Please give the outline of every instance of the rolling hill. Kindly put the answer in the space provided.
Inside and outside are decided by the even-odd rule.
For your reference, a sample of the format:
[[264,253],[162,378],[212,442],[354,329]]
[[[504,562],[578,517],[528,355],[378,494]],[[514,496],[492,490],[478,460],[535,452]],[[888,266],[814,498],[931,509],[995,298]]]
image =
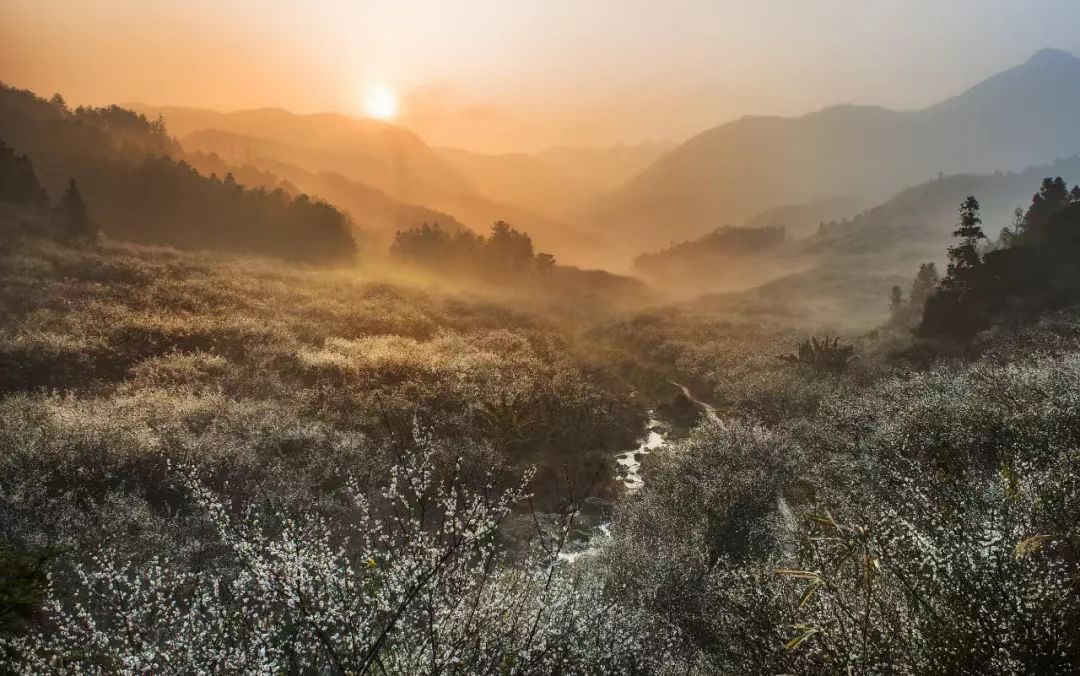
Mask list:
[[663,144],[646,144],[588,147],[553,147],[534,154],[524,153],[484,154],[456,148],[438,148],[439,153],[486,196],[497,201],[506,201],[559,220],[575,222],[581,219],[584,210],[602,196],[640,172],[670,147]]
[[991,77],[962,94],[920,111],[897,111],[871,106],[839,105],[799,117],[747,117],[704,131],[658,159],[655,163],[595,206],[596,221],[621,232],[625,242],[644,242],[647,249],[702,234],[726,223],[739,223],[758,212],[785,204],[798,204],[838,195],[870,203],[878,202],[906,186],[922,183],[936,175],[1018,169],[1080,153],[1080,59],[1061,51],[1043,50],[1021,65]]
[[678,288],[689,294],[723,290],[705,301],[712,309],[766,308],[783,319],[830,321],[835,325],[866,329],[880,324],[886,316],[888,294],[893,284],[907,289],[920,263],[934,262],[944,270],[946,248],[953,242],[960,202],[970,194],[979,198],[984,229],[989,239],[996,239],[1003,227],[1012,226],[1015,208],[1027,209],[1043,178],[1061,176],[1071,185],[1080,182],[1080,157],[1074,157],[1016,172],[950,175],[902,191],[891,199],[852,218],[830,224],[808,237],[789,240],[784,246],[765,249],[757,255],[742,255],[717,246],[718,238],[708,235],[644,258],[653,260],[654,275],[644,268],[645,277],[654,283]]
[[135,109],[151,117],[163,115],[170,131],[179,137],[184,150],[216,155],[230,165],[245,166],[279,175],[302,190],[321,197],[350,212],[358,224],[385,237],[397,229],[411,227],[421,222],[439,222],[450,227],[464,226],[482,232],[498,220],[508,221],[531,234],[539,247],[570,263],[594,262],[597,253],[608,249],[605,239],[507,199],[490,197],[412,132],[398,126],[336,114],[299,115],[275,108],[225,113],[207,110],[131,104]]
[[370,186],[406,202],[425,203],[435,196],[471,191],[469,183],[417,136],[405,128],[373,120],[353,118],[334,113],[300,115],[274,108],[226,112],[180,107],[165,107],[129,103],[131,108],[150,117],[163,116],[171,133],[182,139],[207,130],[222,132],[215,140],[219,143],[212,149],[224,157],[249,156],[252,164],[267,160],[289,164],[311,172],[330,171]]

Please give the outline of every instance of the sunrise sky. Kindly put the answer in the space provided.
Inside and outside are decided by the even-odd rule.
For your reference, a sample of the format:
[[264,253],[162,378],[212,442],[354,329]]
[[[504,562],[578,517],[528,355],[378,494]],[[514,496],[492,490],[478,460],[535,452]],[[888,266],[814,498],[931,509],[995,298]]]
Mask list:
[[[587,145],[679,139],[743,114],[797,114],[840,102],[875,103],[895,107],[919,107],[948,96],[996,71],[1017,64],[1044,46],[1080,52],[1080,2],[1069,0],[757,0],[670,0],[661,3],[632,0],[529,0],[473,2],[446,0],[188,0],[182,3],[157,0],[0,0],[0,80],[47,95],[59,90],[72,103],[149,102],[229,109],[275,106],[301,112],[334,110],[357,116],[370,112],[373,91],[395,120],[416,130],[431,143],[487,151],[529,150],[554,144]],[[386,89],[398,100],[386,101]]]

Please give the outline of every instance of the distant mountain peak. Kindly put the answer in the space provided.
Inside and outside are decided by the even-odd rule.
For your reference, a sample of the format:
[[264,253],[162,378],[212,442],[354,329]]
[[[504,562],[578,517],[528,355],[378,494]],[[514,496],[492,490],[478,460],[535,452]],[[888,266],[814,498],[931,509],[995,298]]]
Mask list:
[[1070,52],[1065,50],[1050,48],[1045,48],[1036,52],[1028,61],[1029,64],[1051,64],[1075,61],[1076,57]]
[[1059,49],[1042,49],[1025,62],[992,75],[958,95],[920,110],[896,111],[874,106],[839,105],[798,117],[744,118],[705,130],[667,153],[596,206],[596,220],[640,234],[640,240],[658,248],[672,238],[694,238],[726,222],[739,222],[765,210],[785,204],[809,202],[830,195],[849,195],[869,202],[880,201],[904,185],[920,184],[937,173],[987,173],[996,170],[1017,170],[1080,152],[1080,58]]

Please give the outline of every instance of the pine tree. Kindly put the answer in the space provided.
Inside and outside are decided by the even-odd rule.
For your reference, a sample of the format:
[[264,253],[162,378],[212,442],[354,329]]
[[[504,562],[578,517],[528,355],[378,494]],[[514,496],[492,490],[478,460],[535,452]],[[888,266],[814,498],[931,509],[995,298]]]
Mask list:
[[980,263],[981,259],[978,250],[979,241],[987,239],[981,227],[982,221],[979,212],[980,206],[975,197],[969,196],[962,204],[960,208],[960,222],[953,234],[960,241],[948,249],[949,262],[947,275],[947,279],[952,283],[963,282]]
[[904,305],[903,292],[899,286],[893,286],[890,295],[890,306],[889,304],[890,311],[894,316],[898,314]]
[[1045,230],[1046,225],[1058,210],[1068,204],[1071,196],[1066,184],[1061,177],[1053,178],[1048,177],[1043,180],[1039,192],[1034,195],[1030,206],[1024,216],[1024,231],[1026,239],[1031,243],[1036,245],[1042,242],[1046,235]]
[[930,262],[921,264],[919,270],[914,279],[909,296],[911,303],[921,305],[933,294],[940,282],[935,263]]
[[87,207],[75,180],[72,177],[67,188],[62,196],[60,206],[61,226],[66,236],[76,240],[94,240],[97,236],[97,230],[89,215]]
[[61,94],[56,93],[50,98],[49,102],[55,107],[59,110],[65,113],[69,113],[69,110],[65,100]]

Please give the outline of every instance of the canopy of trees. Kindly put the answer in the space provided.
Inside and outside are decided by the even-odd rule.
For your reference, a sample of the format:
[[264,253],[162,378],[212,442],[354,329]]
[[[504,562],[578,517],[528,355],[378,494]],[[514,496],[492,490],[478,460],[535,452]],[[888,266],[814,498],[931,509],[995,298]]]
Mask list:
[[30,159],[24,155],[19,155],[0,139],[0,201],[20,204],[24,203],[41,204],[47,201],[47,193],[41,185]]
[[169,136],[163,120],[150,121],[146,117],[116,106],[69,110],[61,97],[44,100],[31,92],[0,86],[0,135],[31,157],[45,186],[59,194],[74,178],[105,234],[138,242],[193,248],[205,248],[271,255],[304,260],[325,260],[350,256],[356,252],[349,217],[331,206],[302,195],[293,199],[282,190],[245,189],[228,174],[223,180],[203,176],[178,157],[179,147]]
[[392,255],[430,268],[463,272],[489,278],[502,279],[531,272],[546,273],[555,266],[555,258],[549,253],[534,253],[532,241],[528,234],[515,229],[504,221],[494,223],[487,237],[465,230],[450,232],[444,230],[436,223],[397,232],[391,250]]
[[16,205],[23,213],[21,219],[5,219],[0,228],[0,238],[6,242],[10,240],[43,236],[58,239],[78,241],[91,241],[96,239],[99,233],[76,181],[71,178],[56,207],[50,212],[48,194],[41,184],[32,162],[27,156],[16,154],[13,148],[0,141],[0,203]]
[[950,248],[947,274],[927,301],[918,333],[925,337],[967,345],[977,333],[998,321],[1029,321],[1051,310],[1073,305],[1080,299],[1080,186],[1069,190],[1064,180],[1046,177],[1027,210],[1011,229],[1007,227],[996,245],[987,247],[976,198],[970,197],[961,205],[959,226],[954,234],[958,241]]

